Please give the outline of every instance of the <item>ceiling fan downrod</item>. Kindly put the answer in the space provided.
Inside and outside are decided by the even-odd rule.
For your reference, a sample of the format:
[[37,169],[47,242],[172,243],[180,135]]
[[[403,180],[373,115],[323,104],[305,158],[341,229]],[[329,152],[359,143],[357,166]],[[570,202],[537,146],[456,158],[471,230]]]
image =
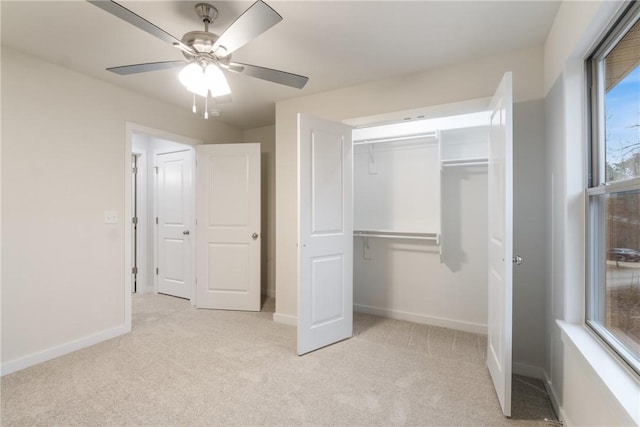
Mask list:
[[206,3],[198,3],[195,7],[196,14],[197,14],[204,24],[205,28],[204,31],[208,33],[209,24],[214,22],[218,15],[218,11],[213,5]]

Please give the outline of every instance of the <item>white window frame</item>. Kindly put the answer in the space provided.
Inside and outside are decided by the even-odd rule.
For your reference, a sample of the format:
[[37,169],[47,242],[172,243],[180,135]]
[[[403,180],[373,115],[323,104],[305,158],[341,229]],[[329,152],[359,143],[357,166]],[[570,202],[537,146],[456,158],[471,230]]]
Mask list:
[[630,29],[640,18],[640,3],[633,3],[621,16],[587,61],[587,79],[589,99],[590,135],[588,152],[590,157],[587,180],[586,203],[587,220],[586,225],[587,248],[586,259],[586,274],[585,323],[613,352],[633,369],[640,376],[640,356],[633,355],[624,344],[596,319],[602,319],[605,315],[601,312],[603,305],[601,301],[604,297],[606,272],[604,267],[607,256],[607,251],[604,232],[604,204],[607,200],[604,196],[640,190],[640,178],[636,178],[606,183],[605,166],[605,91],[603,59],[611,52]]

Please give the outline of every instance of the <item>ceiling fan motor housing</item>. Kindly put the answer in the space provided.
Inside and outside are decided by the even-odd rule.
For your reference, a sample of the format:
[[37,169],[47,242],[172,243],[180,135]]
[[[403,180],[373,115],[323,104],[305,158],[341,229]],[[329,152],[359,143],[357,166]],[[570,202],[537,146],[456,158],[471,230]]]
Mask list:
[[[229,60],[228,56],[223,46],[220,46],[214,53],[213,46],[220,36],[208,31],[209,24],[213,22],[218,15],[218,10],[212,5],[205,3],[198,3],[195,7],[196,13],[203,22],[205,27],[204,31],[192,31],[187,33],[182,37],[181,41],[185,44],[193,48],[200,55],[196,55],[196,59],[200,59],[204,61],[209,60],[216,62],[223,59]],[[187,52],[182,52],[187,59],[193,59],[193,56]]]
[[[185,34],[182,38],[182,42],[191,47],[192,47],[199,53],[213,54],[213,46],[219,37],[219,36],[213,33],[208,32],[204,31],[192,31]],[[188,59],[193,57],[186,52],[183,52]]]
[[202,21],[203,23],[208,24],[212,23],[218,15],[218,11],[213,5],[205,3],[198,3],[195,7],[196,13]]

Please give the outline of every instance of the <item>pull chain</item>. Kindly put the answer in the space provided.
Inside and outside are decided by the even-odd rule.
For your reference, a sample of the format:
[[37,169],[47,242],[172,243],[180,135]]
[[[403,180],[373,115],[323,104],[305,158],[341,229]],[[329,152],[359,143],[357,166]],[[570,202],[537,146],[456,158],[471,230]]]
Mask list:
[[197,112],[196,105],[196,96],[194,92],[193,94],[193,101],[192,112],[195,113]]
[[207,119],[209,118],[208,109],[208,93],[206,97],[205,95],[205,107],[204,118]]

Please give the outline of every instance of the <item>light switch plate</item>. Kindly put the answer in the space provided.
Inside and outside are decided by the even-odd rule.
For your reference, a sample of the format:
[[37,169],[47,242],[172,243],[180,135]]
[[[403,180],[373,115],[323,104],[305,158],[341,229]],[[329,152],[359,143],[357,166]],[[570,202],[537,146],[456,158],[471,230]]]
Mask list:
[[119,212],[110,210],[104,212],[104,223],[107,224],[117,224],[118,222],[118,213]]

